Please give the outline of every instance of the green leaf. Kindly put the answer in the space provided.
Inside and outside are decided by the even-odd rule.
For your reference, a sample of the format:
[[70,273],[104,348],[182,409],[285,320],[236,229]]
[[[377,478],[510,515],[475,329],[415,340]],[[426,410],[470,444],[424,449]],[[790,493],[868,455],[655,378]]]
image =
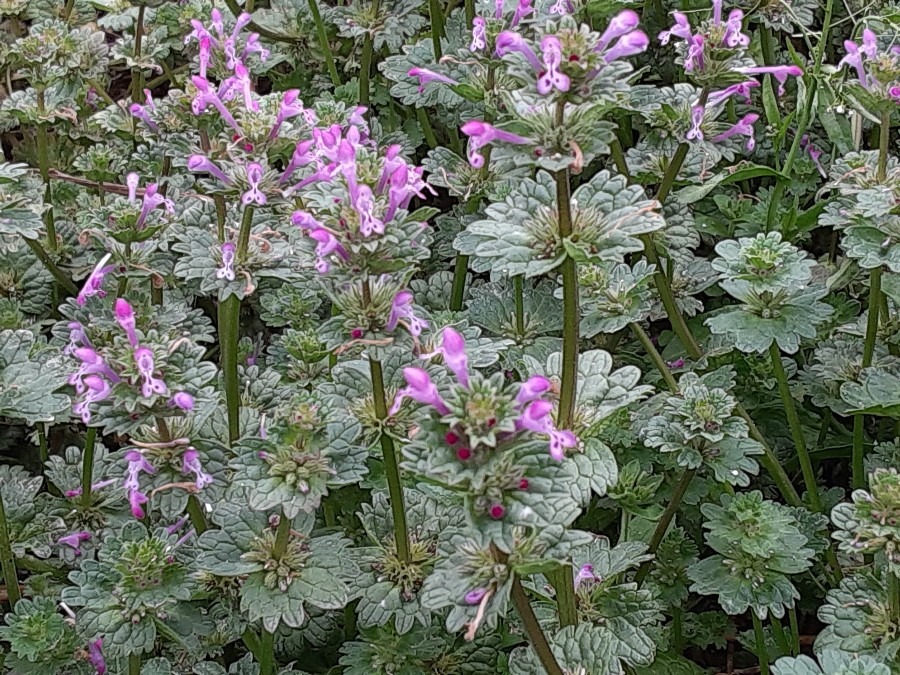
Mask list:
[[704,198],[717,187],[755,178],[766,177],[781,180],[788,180],[785,175],[769,167],[761,165],[741,163],[737,165],[743,167],[735,170],[730,170],[707,179],[702,184],[687,187],[680,190],[675,194],[676,200],[682,204],[692,204]]

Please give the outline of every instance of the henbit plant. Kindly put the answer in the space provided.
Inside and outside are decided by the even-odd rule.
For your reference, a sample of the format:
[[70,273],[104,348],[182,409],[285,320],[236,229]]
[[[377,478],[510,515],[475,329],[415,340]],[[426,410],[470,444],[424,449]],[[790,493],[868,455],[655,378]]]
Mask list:
[[891,130],[900,96],[900,49],[892,9],[798,0],[754,6],[588,3],[581,0],[352,0],[348,3],[213,0],[10,0],[0,6],[6,84],[0,110],[0,393],[0,600],[9,610],[0,626],[0,670],[13,674],[344,675],[655,675],[753,667],[774,675],[900,673],[900,256],[900,173]]

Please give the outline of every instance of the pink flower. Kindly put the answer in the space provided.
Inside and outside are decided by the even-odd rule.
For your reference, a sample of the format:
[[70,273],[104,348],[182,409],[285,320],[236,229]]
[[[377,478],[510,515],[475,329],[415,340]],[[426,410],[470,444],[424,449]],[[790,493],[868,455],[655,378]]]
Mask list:
[[309,231],[308,236],[318,242],[315,251],[318,258],[316,265],[316,270],[321,274],[326,274],[331,268],[327,259],[330,255],[336,254],[344,260],[350,259],[346,250],[332,233],[324,228],[317,228]]
[[96,675],[105,675],[107,671],[106,665],[102,651],[103,640],[102,636],[96,640],[88,644],[88,661],[95,669]]
[[287,182],[296,169],[317,161],[311,150],[316,141],[308,140],[297,143],[291,158],[279,180],[280,185]]
[[234,268],[236,256],[236,246],[231,242],[224,242],[220,248],[222,264],[216,271],[216,278],[231,281],[235,281],[235,270]]
[[214,479],[210,474],[204,472],[200,460],[199,453],[194,447],[188,447],[184,452],[182,458],[183,462],[182,469],[182,473],[187,474],[191,473],[195,475],[195,484],[197,489],[201,490],[212,483]]
[[698,34],[691,36],[688,40],[688,47],[684,63],[684,67],[685,71],[691,72],[695,70],[700,71],[704,71],[704,46],[705,44],[703,35]]
[[620,12],[611,19],[606,29],[601,36],[594,51],[603,52],[612,41],[636,29],[639,24],[640,19],[637,13],[629,9]]
[[194,154],[188,159],[187,166],[188,170],[195,173],[208,173],[214,176],[227,186],[231,181],[225,173],[211,160],[204,155]]
[[732,96],[735,95],[742,97],[749,103],[751,94],[750,89],[760,86],[758,81],[754,80],[747,80],[747,81],[732,85],[725,89],[716,91],[711,93],[708,98],[708,105],[715,106],[720,104]]
[[669,30],[661,32],[657,37],[662,45],[666,45],[670,41],[671,37],[677,37],[688,41],[692,36],[690,24],[686,15],[680,12],[673,12],[674,24]]
[[174,214],[174,203],[159,192],[158,184],[152,183],[145,188],[141,211],[135,223],[135,229],[140,230],[144,228],[146,219],[151,212],[161,205],[170,214]]
[[123,297],[116,300],[114,311],[116,319],[120,326],[125,332],[132,347],[136,347],[138,343],[138,339],[136,333],[136,322],[132,306]]
[[730,128],[724,132],[712,138],[712,142],[720,142],[736,135],[742,135],[747,137],[746,147],[747,151],[752,151],[755,146],[754,132],[753,125],[758,119],[760,115],[753,113],[749,113]]
[[510,27],[516,27],[520,21],[533,12],[532,3],[533,0],[519,0],[512,19],[510,23]]
[[395,330],[401,319],[406,319],[409,333],[415,336],[419,336],[424,328],[428,327],[428,322],[418,318],[413,313],[413,295],[409,291],[403,290],[396,294],[393,301],[389,317],[385,329],[388,333]]
[[464,600],[466,604],[471,605],[476,605],[480,604],[482,600],[487,594],[487,588],[476,588],[466,593]]
[[473,120],[464,124],[461,128],[462,132],[469,137],[469,141],[467,153],[470,164],[476,168],[483,167],[485,160],[479,152],[480,149],[493,142],[497,141],[516,144],[529,144],[530,140],[521,136],[494,127],[486,122]]
[[59,538],[56,543],[71,547],[75,552],[76,557],[82,554],[80,547],[82,542],[86,541],[92,538],[92,533],[85,531],[79,531]]
[[781,66],[770,66],[739,68],[735,71],[749,75],[770,74],[778,81],[779,85],[778,91],[779,95],[784,95],[785,91],[784,84],[789,76],[798,77],[803,75],[803,70],[797,66],[791,65],[787,66],[783,65]]
[[142,347],[134,350],[134,358],[143,381],[141,392],[144,398],[149,398],[156,394],[161,395],[165,395],[168,391],[165,382],[160,378],[154,377],[154,373],[155,365],[153,352],[149,348]]
[[469,47],[470,52],[476,52],[483,51],[486,47],[486,25],[485,20],[481,17],[476,17],[473,19],[472,38]]
[[565,456],[565,449],[573,447],[577,444],[577,439],[572,432],[565,430],[558,430],[554,427],[551,416],[553,406],[550,402],[542,400],[535,400],[528,404],[523,410],[516,422],[518,428],[549,436],[550,441],[549,448],[551,457],[560,462]]
[[414,367],[407,367],[402,370],[407,386],[399,390],[388,414],[393,415],[398,412],[404,399],[410,398],[422,404],[433,407],[440,415],[447,415],[450,411],[446,404],[440,396],[436,386],[431,382],[430,377],[425,370]]
[[174,393],[168,404],[170,407],[177,408],[186,411],[192,411],[194,407],[194,398],[187,392],[182,391]]
[[574,585],[576,590],[583,584],[590,582],[599,581],[598,577],[593,573],[593,565],[589,564],[584,564],[579,570],[574,579]]
[[463,336],[451,327],[447,326],[442,330],[442,345],[434,351],[428,354],[423,354],[421,358],[430,358],[437,355],[442,355],[445,364],[454,374],[459,384],[465,388],[469,388],[469,378],[468,361],[465,349],[465,342]]
[[136,518],[140,519],[146,516],[142,505],[148,503],[148,497],[140,489],[140,473],[156,474],[156,470],[138,450],[131,450],[125,453],[125,458],[128,463],[125,480],[123,484],[128,496],[132,514]]
[[562,92],[568,92],[570,85],[570,78],[560,71],[562,57],[561,44],[558,38],[548,34],[541,40],[541,47],[543,58],[543,65],[537,81],[537,90],[539,94],[546,95],[556,89]]
[[647,48],[649,44],[649,39],[646,34],[639,30],[635,30],[621,37],[604,55],[604,60],[609,63],[621,58],[635,55],[644,52]]
[[148,111],[143,105],[136,103],[132,103],[129,109],[132,116],[142,121],[153,131],[159,133],[159,126],[152,120]]
[[102,298],[106,296],[106,292],[102,288],[106,273],[107,274],[115,269],[114,265],[106,266],[106,264],[112,256],[108,252],[99,262],[88,277],[83,286],[76,299],[78,304],[83,306],[89,297],[96,295]]
[[544,67],[533,50],[524,38],[519,34],[513,31],[503,31],[497,37],[495,45],[495,52],[498,57],[502,57],[507,54],[512,52],[521,53],[525,58],[536,72],[540,73]]
[[686,137],[689,140],[703,140],[704,136],[701,126],[704,120],[705,112],[705,107],[701,105],[692,106],[691,113],[692,125],[691,129],[687,132]]
[[411,77],[417,78],[419,82],[418,93],[424,93],[425,85],[431,82],[438,82],[450,85],[458,85],[459,83],[451,78],[427,69],[414,67],[410,69],[407,74]]
[[520,385],[516,400],[518,405],[522,406],[534,400],[539,398],[551,388],[551,383],[546,377],[538,375],[534,375]]
[[266,195],[258,188],[263,178],[264,174],[264,169],[259,163],[253,162],[248,165],[246,171],[246,175],[249,186],[248,190],[242,194],[241,201],[245,206],[254,203],[261,206],[267,203]]
[[742,33],[743,12],[739,9],[734,9],[729,14],[728,20],[726,23],[726,30],[723,41],[726,46],[731,48],[742,47],[748,47],[750,43],[750,39],[748,35]]
[[304,105],[299,99],[300,90],[291,90],[284,92],[282,98],[282,102],[274,124],[268,138],[275,138],[278,134],[280,128],[285,121],[301,114],[304,110]]
[[98,375],[91,374],[84,377],[83,381],[84,391],[83,395],[80,400],[73,403],[72,409],[74,413],[80,416],[84,424],[89,424],[92,416],[90,409],[90,404],[106,399],[111,392],[111,388],[108,382]]

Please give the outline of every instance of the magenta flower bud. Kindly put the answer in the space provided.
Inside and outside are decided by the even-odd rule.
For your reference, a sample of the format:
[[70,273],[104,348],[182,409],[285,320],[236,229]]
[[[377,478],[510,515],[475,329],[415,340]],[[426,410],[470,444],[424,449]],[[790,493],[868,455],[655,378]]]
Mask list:
[[236,276],[235,273],[236,247],[232,242],[226,242],[221,245],[220,251],[222,261],[221,266],[216,270],[216,279],[224,279],[228,281],[234,281]]
[[691,112],[692,126],[686,135],[687,140],[693,140],[702,141],[704,137],[701,126],[704,120],[705,112],[705,107],[701,105],[692,106]]
[[212,160],[203,155],[195,154],[188,159],[187,166],[188,170],[195,173],[208,173],[214,176],[226,185],[231,183],[231,181]]
[[86,302],[88,297],[96,295],[102,298],[106,296],[106,292],[102,288],[105,277],[105,275],[114,270],[116,266],[105,266],[112,254],[107,253],[99,262],[88,277],[83,286],[76,299],[78,304],[83,306]]
[[666,45],[670,41],[671,37],[677,37],[687,41],[691,39],[692,35],[690,24],[686,15],[680,12],[673,12],[674,24],[669,30],[661,32],[657,37],[662,45]]
[[195,475],[195,485],[199,491],[212,483],[214,479],[210,474],[204,472],[200,460],[199,453],[194,447],[188,447],[184,452],[182,457],[183,461],[182,469],[182,473],[187,474],[191,473]]
[[88,644],[88,661],[94,668],[97,675],[106,675],[107,669],[104,657],[102,652],[103,638],[101,637],[96,640]]
[[275,138],[278,134],[280,128],[285,121],[301,114],[304,110],[304,105],[299,99],[300,90],[291,90],[284,92],[280,109],[272,129],[269,134],[269,138]]
[[469,139],[467,155],[471,165],[476,168],[480,168],[484,165],[485,159],[479,152],[480,149],[493,142],[497,141],[515,144],[529,144],[530,140],[521,136],[496,128],[486,122],[473,120],[462,125],[461,130]]
[[726,24],[726,30],[723,41],[726,46],[731,48],[742,47],[748,47],[750,43],[750,37],[741,32],[744,13],[739,9],[734,9],[729,14],[728,20]]
[[494,18],[498,20],[502,18],[504,9],[504,4],[505,4],[504,0],[495,0],[495,5]]
[[645,51],[649,44],[649,39],[643,31],[635,30],[620,38],[604,55],[604,59],[608,64],[618,59],[623,58],[641,53]]
[[424,93],[425,85],[431,82],[438,82],[450,85],[458,85],[459,83],[451,78],[427,69],[415,67],[409,70],[407,74],[411,77],[417,78],[419,83],[418,88],[418,93]]
[[417,337],[421,334],[422,330],[428,326],[428,322],[415,316],[413,312],[413,295],[409,291],[403,290],[398,292],[394,298],[388,320],[384,330],[391,332],[395,330],[401,319],[405,319],[410,334]]
[[189,393],[182,391],[175,393],[170,400],[168,405],[186,411],[192,411],[194,407],[194,398]]
[[713,12],[712,18],[714,26],[719,26],[722,22],[722,18],[723,0],[712,0]]
[[446,404],[440,396],[436,386],[431,382],[430,377],[425,370],[414,367],[407,367],[402,370],[408,386],[398,391],[389,413],[391,416],[398,412],[405,398],[410,398],[424,405],[433,407],[440,415],[447,415],[450,411]]
[[138,339],[136,333],[136,321],[132,306],[124,298],[118,298],[115,304],[114,311],[117,322],[125,332],[132,347],[136,347],[138,343]]
[[736,135],[747,136],[746,149],[751,152],[755,146],[754,131],[753,126],[760,116],[754,113],[749,113],[730,128],[724,132],[712,138],[712,142],[720,142]]
[[483,599],[487,594],[487,588],[476,588],[471,591],[467,592],[464,598],[465,603],[469,605],[476,605],[480,604]]
[[154,132],[159,132],[159,127],[151,118],[149,113],[143,105],[136,103],[132,103],[129,109],[132,116],[142,121]]
[[570,86],[570,78],[560,71],[562,59],[561,43],[557,37],[550,35],[542,37],[541,46],[543,61],[542,69],[537,79],[537,90],[540,95],[548,95],[554,88],[564,93],[568,91]]
[[638,27],[640,19],[637,13],[629,9],[625,9],[612,18],[607,27],[601,36],[594,51],[603,52],[612,41],[630,32]]
[[502,519],[505,515],[506,511],[505,507],[501,504],[493,504],[489,510],[489,514],[492,519],[497,520]]
[[785,94],[784,84],[789,76],[798,77],[803,75],[803,70],[797,66],[792,65],[786,66],[769,66],[741,68],[736,69],[737,72],[750,75],[771,74],[779,84],[778,92],[780,96]]
[[85,531],[79,531],[60,537],[57,541],[58,544],[68,546],[74,550],[76,556],[81,556],[81,551],[80,547],[82,542],[90,540],[92,537],[92,533]]
[[534,375],[520,385],[516,400],[518,405],[522,406],[539,398],[551,388],[551,383],[546,377],[538,375]]
[[513,52],[522,54],[536,72],[540,73],[544,67],[533,50],[524,38],[514,31],[503,31],[497,37],[495,45],[495,52],[498,57],[502,57],[507,54]]
[[472,52],[477,52],[485,50],[487,43],[486,32],[486,25],[485,20],[481,17],[475,17],[473,20],[472,39],[468,49]]
[[264,193],[259,189],[259,185],[263,178],[264,174],[264,169],[259,163],[253,162],[248,165],[246,171],[246,175],[250,188],[241,196],[241,201],[245,206],[254,203],[261,206],[266,204],[267,199]]
[[593,564],[584,564],[579,570],[574,579],[574,586],[576,590],[584,583],[598,581],[599,579],[595,575],[593,571]]
[[166,384],[162,379],[153,376],[155,365],[153,352],[149,348],[142,347],[134,350],[134,358],[143,381],[141,392],[144,398],[149,398],[155,395],[164,395],[168,392]]

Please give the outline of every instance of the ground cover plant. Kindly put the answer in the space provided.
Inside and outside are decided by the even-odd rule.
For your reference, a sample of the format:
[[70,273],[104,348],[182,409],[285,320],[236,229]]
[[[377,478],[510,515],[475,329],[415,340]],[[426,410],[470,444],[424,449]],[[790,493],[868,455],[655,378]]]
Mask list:
[[28,675],[420,675],[695,675],[705,673],[836,675],[900,673],[900,161],[900,9],[881,1],[559,0],[0,0],[0,419],[0,672]]

